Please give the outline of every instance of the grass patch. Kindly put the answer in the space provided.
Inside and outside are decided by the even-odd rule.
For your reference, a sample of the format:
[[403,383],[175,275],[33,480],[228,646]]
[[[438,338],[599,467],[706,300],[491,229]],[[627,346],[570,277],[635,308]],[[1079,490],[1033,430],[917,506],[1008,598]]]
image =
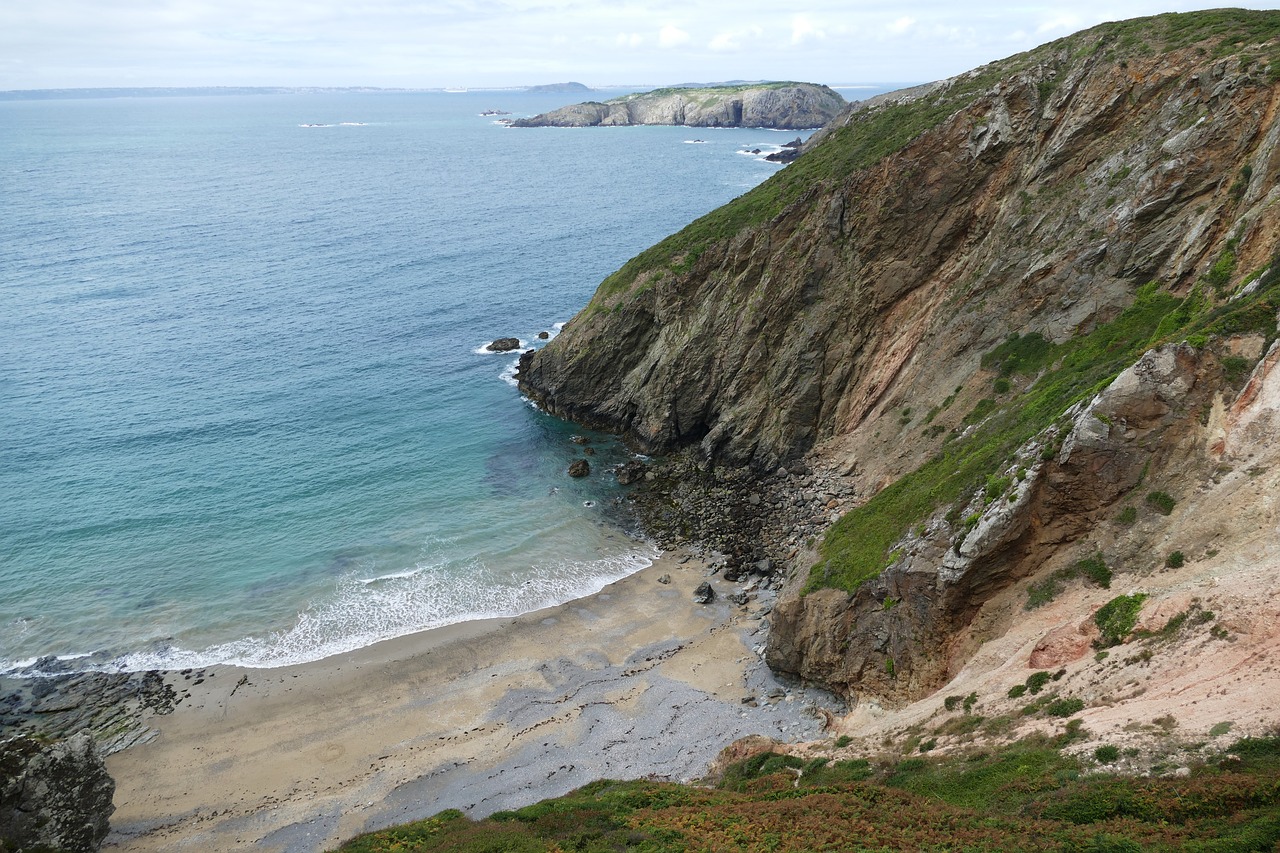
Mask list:
[[1145,500],[1148,506],[1155,511],[1163,515],[1170,515],[1177,502],[1172,496],[1165,492],[1156,490],[1148,493]]

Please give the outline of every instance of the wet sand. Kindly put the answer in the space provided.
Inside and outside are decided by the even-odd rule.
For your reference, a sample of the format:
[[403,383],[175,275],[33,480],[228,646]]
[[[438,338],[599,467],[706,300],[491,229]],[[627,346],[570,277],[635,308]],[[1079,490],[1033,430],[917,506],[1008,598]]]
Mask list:
[[174,713],[148,721],[160,736],[111,756],[106,763],[117,783],[112,830],[104,850],[326,850],[352,835],[458,808],[476,818],[562,794],[595,779],[654,776],[682,780],[698,778],[723,746],[750,733],[800,741],[820,736],[821,722],[812,705],[829,703],[827,697],[787,689],[775,681],[754,650],[765,640],[761,617],[773,596],[755,593],[745,608],[726,599],[741,586],[710,578],[718,596],[707,606],[693,603],[692,592],[707,576],[703,563],[666,554],[654,565],[581,600],[518,617],[469,623],[416,634],[314,663],[279,669],[210,668],[200,684],[171,673],[175,688],[191,692]]

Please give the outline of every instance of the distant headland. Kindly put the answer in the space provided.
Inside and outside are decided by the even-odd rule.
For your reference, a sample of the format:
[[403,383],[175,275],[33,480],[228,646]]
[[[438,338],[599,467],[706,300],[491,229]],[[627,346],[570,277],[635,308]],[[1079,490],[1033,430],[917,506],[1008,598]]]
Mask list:
[[702,87],[663,88],[643,93],[629,94],[603,102],[586,102],[565,107],[532,117],[511,122],[512,127],[571,127],[649,125],[679,125],[697,127],[754,127],[796,129],[819,127],[837,115],[847,104],[842,97],[827,86],[794,82],[770,82]]

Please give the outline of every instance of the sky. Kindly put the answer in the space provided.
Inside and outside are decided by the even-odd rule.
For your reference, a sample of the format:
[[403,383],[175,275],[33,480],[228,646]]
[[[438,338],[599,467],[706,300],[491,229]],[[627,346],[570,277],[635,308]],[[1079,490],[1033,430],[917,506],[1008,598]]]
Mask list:
[[923,82],[956,74],[1101,22],[1214,5],[1161,0],[1022,0],[790,0],[620,0],[606,3],[575,0],[85,0],[8,0],[0,3],[0,90],[134,86],[370,86],[394,88],[497,87],[576,81],[595,87],[745,80],[799,80],[839,86],[878,82]]

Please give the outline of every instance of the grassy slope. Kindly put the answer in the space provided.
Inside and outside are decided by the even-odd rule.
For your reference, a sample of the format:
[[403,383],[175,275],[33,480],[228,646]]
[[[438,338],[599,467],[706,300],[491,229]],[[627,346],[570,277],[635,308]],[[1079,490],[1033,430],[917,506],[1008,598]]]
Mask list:
[[1140,289],[1133,305],[1112,322],[1055,347],[1035,334],[1005,342],[983,358],[994,378],[1019,373],[1039,377],[1024,393],[1006,391],[983,400],[966,420],[980,425],[958,440],[948,441],[931,461],[885,488],[866,504],[846,514],[827,531],[806,589],[829,587],[852,591],[892,562],[892,547],[913,527],[944,505],[962,505],[1012,461],[1016,450],[1055,422],[1071,406],[1094,395],[1149,348],[1165,341],[1189,340],[1202,345],[1210,336],[1252,331],[1274,336],[1276,311],[1280,306],[1280,257],[1276,258],[1263,284],[1251,297],[1218,307],[1200,286],[1182,301],[1156,289],[1154,282]]
[[453,810],[427,820],[357,838],[340,848],[345,853],[389,853],[393,851],[650,851],[727,850],[759,851],[878,850],[1233,851],[1270,850],[1280,841],[1280,737],[1245,739],[1233,746],[1234,757],[1218,757],[1184,778],[1127,778],[1100,771],[1099,760],[1068,755],[1060,750],[1072,738],[1070,726],[1063,736],[1022,741],[997,750],[935,760],[919,756],[885,761],[804,759],[765,753],[731,767],[716,790],[649,781],[592,783],[565,796],[474,823]]

